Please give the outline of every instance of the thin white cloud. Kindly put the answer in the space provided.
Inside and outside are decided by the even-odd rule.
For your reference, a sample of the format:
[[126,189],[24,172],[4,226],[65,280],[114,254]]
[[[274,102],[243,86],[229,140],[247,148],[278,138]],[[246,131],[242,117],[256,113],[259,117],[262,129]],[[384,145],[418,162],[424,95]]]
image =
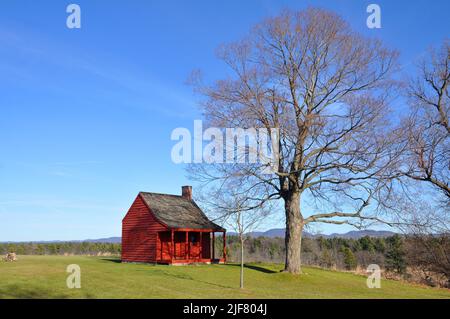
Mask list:
[[[0,45],[9,52],[17,52],[21,58],[39,61],[41,65],[46,64],[66,69],[70,78],[71,71],[85,73],[87,77],[96,77],[112,83],[128,91],[122,104],[126,107],[135,107],[160,113],[172,117],[186,117],[187,109],[192,108],[192,111],[196,111],[195,103],[188,94],[181,92],[177,85],[170,85],[162,81],[149,70],[139,71],[137,67],[118,57],[107,55],[99,50],[95,52],[87,52],[71,47],[64,43],[51,42],[47,37],[30,30],[10,31],[0,26]],[[12,65],[11,61],[0,60],[0,67],[3,71],[10,72],[22,78],[33,79],[33,74],[27,65],[19,64]],[[109,93],[113,96],[117,96],[117,91],[113,89],[108,93],[101,95],[106,98]],[[161,101],[166,105],[154,105],[155,100]],[[53,89],[64,90],[60,85],[52,87]],[[35,76],[35,80],[43,84],[39,76]]]

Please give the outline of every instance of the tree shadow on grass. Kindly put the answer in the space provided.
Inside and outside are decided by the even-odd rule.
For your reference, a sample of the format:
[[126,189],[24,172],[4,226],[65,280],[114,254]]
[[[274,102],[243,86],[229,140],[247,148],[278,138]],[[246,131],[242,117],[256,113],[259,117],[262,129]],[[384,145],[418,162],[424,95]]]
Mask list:
[[[279,273],[279,271],[276,271],[265,267],[249,264],[244,264],[244,267],[250,269],[261,272],[271,274],[275,273]],[[240,264],[224,264],[227,266],[233,266],[240,267]]]
[[104,261],[116,263],[122,263],[121,259],[119,258],[101,258],[102,261]]

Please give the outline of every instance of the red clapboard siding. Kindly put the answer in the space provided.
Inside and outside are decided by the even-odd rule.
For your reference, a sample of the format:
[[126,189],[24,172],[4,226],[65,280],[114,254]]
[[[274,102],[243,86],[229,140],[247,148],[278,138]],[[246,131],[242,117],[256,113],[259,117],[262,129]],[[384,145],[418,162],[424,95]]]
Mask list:
[[159,251],[157,245],[157,232],[167,230],[167,227],[158,221],[151,212],[140,196],[138,196],[127,213],[122,222],[122,261],[129,262],[156,262],[156,252]]
[[[162,260],[170,260],[171,258],[171,252],[172,248],[171,243],[171,233],[169,232],[163,232],[159,233],[159,239],[160,239],[157,244],[157,252],[161,252],[161,255],[157,257],[157,259]],[[162,250],[161,248],[162,245]]]

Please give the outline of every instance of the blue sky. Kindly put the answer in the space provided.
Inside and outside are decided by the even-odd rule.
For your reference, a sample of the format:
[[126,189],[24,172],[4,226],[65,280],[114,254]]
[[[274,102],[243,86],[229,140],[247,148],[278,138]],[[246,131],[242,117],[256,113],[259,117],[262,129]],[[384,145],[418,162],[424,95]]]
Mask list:
[[[171,163],[170,152],[175,142],[170,140],[170,132],[177,127],[192,128],[194,119],[201,118],[194,95],[185,82],[193,69],[201,68],[207,79],[219,79],[226,69],[213,53],[220,43],[238,40],[256,23],[266,16],[277,14],[284,8],[302,9],[310,5],[324,7],[338,12],[357,30],[367,35],[381,38],[390,46],[399,50],[404,73],[411,72],[412,64],[431,45],[438,45],[449,35],[448,14],[450,5],[448,1],[343,1],[109,1],[103,0],[71,1],[41,1],[3,0],[0,4],[0,195],[0,241],[63,240],[120,236],[121,220],[137,193],[141,190],[179,194],[181,185],[188,184],[183,166]],[[370,30],[366,27],[366,6],[373,2],[380,4],[382,11],[382,29]],[[70,3],[80,4],[82,28],[77,30],[66,28],[66,6]],[[283,227],[283,219],[280,215],[262,228]],[[350,230],[329,226],[320,228],[325,233]],[[402,101],[393,106],[401,110]]]

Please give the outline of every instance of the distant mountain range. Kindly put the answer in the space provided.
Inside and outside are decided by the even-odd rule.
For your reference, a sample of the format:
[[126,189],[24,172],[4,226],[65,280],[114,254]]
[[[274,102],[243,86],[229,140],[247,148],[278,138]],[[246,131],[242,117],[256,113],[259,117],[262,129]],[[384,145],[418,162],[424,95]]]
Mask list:
[[[315,238],[319,237],[330,238],[338,238],[356,239],[367,236],[374,237],[388,237],[393,235],[396,233],[389,231],[365,230],[360,230],[358,231],[350,231],[346,233],[338,234],[340,233],[333,233],[328,235],[326,234],[313,234],[306,232],[303,233],[304,236],[308,238]],[[262,232],[252,232],[248,234],[252,237],[267,237],[272,238],[279,237],[284,238],[285,234],[285,228],[279,228],[277,229],[272,229]],[[231,232],[227,235],[236,235],[236,233]]]
[[[325,234],[313,234],[306,232],[303,233],[304,236],[308,238],[315,238],[319,237],[330,238],[337,238],[358,239],[362,237],[368,236],[373,237],[388,237],[393,235],[396,233],[389,231],[365,230],[361,230],[357,231],[350,231],[346,233],[338,234],[340,233],[335,233],[327,235]],[[108,238],[91,239],[81,240],[73,240],[63,241],[59,240],[51,241],[31,241],[37,243],[46,243],[69,242],[81,242],[104,243],[121,243],[121,237],[110,237]],[[248,233],[252,237],[265,237],[272,238],[279,237],[284,238],[285,232],[285,228],[279,228],[275,229],[271,229],[263,232],[254,232]],[[235,232],[228,232],[227,235],[230,236],[237,235]]]

